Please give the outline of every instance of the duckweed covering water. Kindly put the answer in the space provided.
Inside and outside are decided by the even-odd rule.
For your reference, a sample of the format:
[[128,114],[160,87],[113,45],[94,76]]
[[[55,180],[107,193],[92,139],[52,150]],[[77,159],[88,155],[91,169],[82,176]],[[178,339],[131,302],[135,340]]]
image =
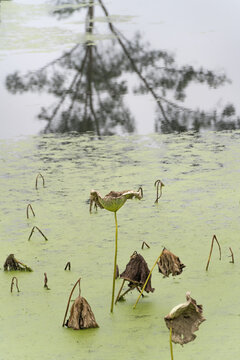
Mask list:
[[[239,146],[240,132],[220,133],[118,137],[114,136],[95,141],[89,136],[41,136],[0,142],[0,186],[1,190],[0,213],[1,253],[0,257],[1,269],[0,316],[1,324],[0,349],[1,359],[33,360],[74,359],[169,359],[169,333],[164,322],[164,316],[176,305],[182,302],[188,289],[198,303],[203,305],[203,315],[208,320],[201,325],[195,341],[184,346],[174,345],[174,357],[179,360],[225,359],[230,357],[237,359],[239,355],[240,308],[239,297],[240,266],[239,261],[240,167]],[[138,189],[139,185],[143,186],[144,196],[141,201],[130,200],[118,213],[119,233],[118,262],[120,273],[124,270],[130,256],[135,250],[142,254],[150,268],[164,247],[178,255],[186,267],[181,275],[164,279],[155,267],[151,282],[156,291],[146,295],[133,310],[138,293],[127,294],[126,301],[117,304],[112,315],[110,311],[114,242],[114,215],[104,210],[89,215],[89,192],[93,188],[105,194],[112,190]],[[89,303],[101,328],[77,331],[61,327],[69,293],[73,285],[80,276],[82,294]],[[33,273],[19,272],[3,272],[3,265],[6,258],[11,253],[33,269]],[[218,261],[218,249],[214,248],[208,273],[205,269],[213,234],[217,235],[222,247],[222,260]],[[161,199],[155,205],[156,189],[153,183],[160,178],[165,185]],[[39,172],[44,176],[46,185],[35,190],[35,178]],[[17,275],[20,292],[14,291],[10,293],[11,278]],[[47,237],[48,242],[36,231],[28,242],[29,235],[33,226],[38,226]],[[37,216],[26,219],[26,208],[30,202]],[[230,263],[229,245],[235,254],[235,264]],[[44,288],[44,276],[47,272],[49,291]],[[67,261],[71,261],[71,271],[63,271]],[[144,240],[150,245],[150,249],[140,249]],[[122,282],[118,279],[115,286],[117,292]]]

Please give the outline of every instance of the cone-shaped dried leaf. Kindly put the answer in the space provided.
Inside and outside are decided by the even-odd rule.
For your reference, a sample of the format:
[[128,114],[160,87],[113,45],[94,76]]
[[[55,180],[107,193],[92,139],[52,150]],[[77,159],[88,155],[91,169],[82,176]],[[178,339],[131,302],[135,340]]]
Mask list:
[[90,193],[90,213],[92,208],[93,202],[95,205],[95,207],[105,208],[106,210],[114,212],[118,211],[124,204],[127,200],[128,199],[136,198],[141,199],[142,197],[142,190],[140,187],[138,191],[136,191],[130,190],[118,192],[112,191],[108,194],[103,197],[101,195],[98,191],[94,190],[93,189]]
[[194,340],[197,336],[193,333],[198,330],[201,323],[206,320],[202,314],[202,305],[197,305],[196,301],[190,297],[190,293],[187,293],[186,296],[187,302],[176,306],[170,312],[164,319],[168,328],[172,328],[172,340],[174,343],[178,343],[182,345]]
[[19,271],[17,270],[23,271],[27,271],[31,272],[32,270],[31,268],[19,261],[14,257],[14,254],[10,254],[7,258],[4,264],[4,271]]
[[[148,276],[150,271],[146,262],[144,258],[139,254],[135,251],[131,257],[130,256],[130,260],[126,266],[126,268],[122,274],[121,273],[120,278],[124,279],[130,282],[130,284],[133,283],[137,284],[141,287],[142,287],[147,279]],[[150,277],[145,288],[146,293],[147,292],[153,292],[155,289],[151,287],[151,275]]]
[[92,311],[90,306],[85,298],[78,296],[75,300],[71,308],[70,315],[70,316],[66,323],[66,326],[75,330],[86,329],[91,328],[95,328],[99,327],[95,319],[95,317]]
[[172,273],[173,276],[181,274],[185,265],[180,261],[179,257],[176,256],[172,253],[166,249],[164,248],[160,257],[158,264],[158,268],[160,273],[167,277]]

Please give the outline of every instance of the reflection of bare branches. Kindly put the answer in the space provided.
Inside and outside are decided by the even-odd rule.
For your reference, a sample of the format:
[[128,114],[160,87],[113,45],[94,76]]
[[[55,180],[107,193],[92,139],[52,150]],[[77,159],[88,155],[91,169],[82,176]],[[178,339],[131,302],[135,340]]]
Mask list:
[[[93,46],[91,43],[87,43],[88,49],[88,59],[89,57],[87,72],[87,80],[88,86],[87,95],[89,98],[89,104],[91,112],[95,122],[96,131],[98,136],[100,137],[100,132],[98,119],[95,112],[94,107],[92,95],[92,74],[93,54],[92,52]],[[88,13],[89,19],[87,30],[87,31],[91,36],[93,34],[94,20],[93,22],[94,14],[94,7],[92,1],[90,4]]]
[[[88,48],[86,48],[85,56],[84,57],[80,68],[76,75],[74,77],[71,83],[69,88],[63,94],[58,104],[55,108],[51,116],[48,120],[48,124],[46,128],[48,130],[50,127],[51,123],[53,120],[59,109],[65,100],[66,96],[71,92],[79,76],[79,72],[81,76],[79,81],[77,83],[78,87],[80,85],[84,68],[86,61],[88,53]],[[77,96],[77,91],[76,91],[72,102],[69,108],[70,113],[71,112],[73,105]]]
[[[148,90],[156,100],[164,119],[166,123],[169,123],[169,121],[162,105],[159,97],[155,92],[149,85],[147,81],[137,67],[135,63],[127,49],[125,45],[119,36],[121,33],[118,34],[113,25],[109,20],[108,24],[111,31],[116,37],[116,38],[123,50],[125,54],[128,58],[132,66],[132,67],[139,77],[141,79]],[[99,3],[103,10],[106,16],[109,18],[109,16],[108,12],[103,3],[102,0],[99,0]]]
[[70,56],[81,44],[79,44],[75,45],[69,52],[66,52],[61,56],[48,63],[36,71],[31,72],[29,73],[41,72],[47,68],[51,66],[60,61],[66,57]]

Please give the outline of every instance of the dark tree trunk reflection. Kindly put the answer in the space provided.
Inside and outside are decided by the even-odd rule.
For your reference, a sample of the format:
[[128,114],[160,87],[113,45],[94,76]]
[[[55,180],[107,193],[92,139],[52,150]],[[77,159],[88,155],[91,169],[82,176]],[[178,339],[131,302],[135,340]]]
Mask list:
[[236,116],[234,106],[229,103],[220,115],[214,110],[211,114],[198,110],[183,108],[180,102],[186,98],[186,89],[193,83],[205,84],[215,89],[229,81],[224,74],[216,74],[211,71],[200,68],[196,69],[188,65],[180,67],[176,64],[174,57],[166,51],[151,49],[148,43],[144,43],[139,33],[130,41],[118,30],[112,22],[107,9],[101,0],[98,4],[106,17],[107,24],[113,39],[108,41],[93,43],[95,33],[94,22],[95,3],[90,0],[58,0],[53,15],[60,17],[67,17],[79,12],[85,12],[85,27],[86,43],[75,45],[72,49],[35,72],[29,72],[23,76],[16,72],[7,76],[6,81],[6,88],[13,93],[22,93],[27,91],[38,92],[44,91],[54,95],[57,102],[47,108],[42,108],[37,118],[48,121],[44,133],[57,132],[63,133],[73,131],[80,133],[89,131],[93,132],[98,136],[124,132],[130,133],[135,131],[135,123],[130,111],[124,102],[124,97],[128,92],[127,74],[134,73],[136,78],[134,92],[140,94],[150,93],[156,103],[155,132],[161,132],[186,131],[190,129],[198,131],[202,128],[225,129],[235,129],[240,127],[240,118]]

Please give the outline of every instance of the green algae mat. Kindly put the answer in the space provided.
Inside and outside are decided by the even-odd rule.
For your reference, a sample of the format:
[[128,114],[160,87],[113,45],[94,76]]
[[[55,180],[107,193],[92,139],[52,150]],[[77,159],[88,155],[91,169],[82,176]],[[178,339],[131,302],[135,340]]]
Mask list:
[[[239,262],[240,252],[239,238],[240,230],[240,161],[239,152],[240,132],[207,133],[201,134],[192,133],[165,135],[106,137],[95,141],[91,135],[78,136],[74,134],[67,136],[44,135],[0,141],[0,227],[1,241],[0,264],[0,318],[1,322],[0,341],[0,359],[36,360],[87,359],[91,360],[118,359],[170,359],[169,334],[164,318],[175,305],[185,302],[186,291],[203,306],[203,314],[206,319],[197,332],[195,340],[183,346],[173,344],[174,359],[191,360],[238,358],[240,353],[239,337],[240,327],[240,266]],[[137,190],[140,185],[143,190],[143,198],[139,200],[129,200],[118,212],[118,265],[120,273],[124,270],[134,250],[143,255],[150,269],[164,247],[179,257],[186,266],[179,276],[163,277],[155,267],[151,283],[155,291],[144,296],[133,311],[139,293],[135,290],[128,293],[123,301],[117,303],[112,314],[110,313],[115,233],[114,214],[103,209],[89,213],[89,195],[92,188],[104,195],[110,191]],[[86,298],[100,328],[76,331],[62,326],[63,319],[70,291],[81,276],[81,295]],[[4,271],[3,264],[9,254],[14,254],[16,258],[32,268],[33,272]],[[208,271],[205,270],[214,233],[221,245],[222,255],[219,261],[218,247],[215,243]],[[156,193],[154,182],[160,178],[164,184],[159,202],[155,205]],[[40,172],[46,181],[44,188],[40,177],[36,190],[35,183],[36,177]],[[14,285],[11,293],[11,281],[14,276],[18,279],[19,293]],[[35,230],[29,239],[33,226],[39,227],[48,240]],[[26,213],[28,203],[33,207],[35,218],[30,210],[28,219]],[[47,273],[49,291],[44,286],[44,273]],[[123,281],[116,279],[116,293]],[[67,261],[71,263],[71,270],[64,270]],[[229,248],[233,251],[235,262],[231,263],[232,258]],[[151,247],[142,248],[143,240]],[[73,295],[73,300],[78,294],[77,290]]]

